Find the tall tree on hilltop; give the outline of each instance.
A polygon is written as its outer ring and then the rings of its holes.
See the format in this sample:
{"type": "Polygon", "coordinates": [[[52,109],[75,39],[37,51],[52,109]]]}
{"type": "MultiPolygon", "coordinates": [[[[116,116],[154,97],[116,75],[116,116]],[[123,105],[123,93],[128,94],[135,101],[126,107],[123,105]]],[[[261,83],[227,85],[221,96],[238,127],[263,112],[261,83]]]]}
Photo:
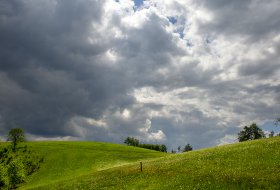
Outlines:
{"type": "Polygon", "coordinates": [[[245,141],[258,139],[265,138],[264,132],[254,123],[250,125],[250,127],[245,126],[243,129],[243,130],[238,133],[238,138],[239,142],[241,142],[245,141]]]}
{"type": "Polygon", "coordinates": [[[10,130],[8,134],[8,140],[12,141],[13,149],[12,147],[13,151],[15,151],[16,147],[19,142],[21,142],[25,141],[25,135],[23,129],[19,128],[14,128],[10,130]]]}

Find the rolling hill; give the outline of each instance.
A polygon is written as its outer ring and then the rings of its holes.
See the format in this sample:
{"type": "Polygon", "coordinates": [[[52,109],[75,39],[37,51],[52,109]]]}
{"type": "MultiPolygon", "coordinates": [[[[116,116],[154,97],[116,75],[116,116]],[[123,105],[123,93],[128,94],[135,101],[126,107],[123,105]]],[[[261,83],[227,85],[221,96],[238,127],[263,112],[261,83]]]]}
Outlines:
{"type": "Polygon", "coordinates": [[[137,148],[111,144],[101,143],[73,142],[59,142],[27,143],[30,148],[35,149],[45,155],[45,160],[41,168],[27,183],[22,186],[22,189],[280,189],[280,137],[265,139],[205,149],[179,154],[168,154],[137,148]],[[139,171],[139,160],[143,161],[143,172],[139,171]]]}
{"type": "Polygon", "coordinates": [[[39,171],[32,175],[30,179],[21,187],[25,189],[38,187],[39,189],[43,186],[69,179],[72,180],[82,176],[111,168],[133,163],[137,161],[157,158],[167,155],[163,153],[149,150],[132,147],[121,145],[97,142],[29,142],[25,143],[21,143],[21,147],[27,145],[29,149],[44,157],[44,160],[39,171]]]}

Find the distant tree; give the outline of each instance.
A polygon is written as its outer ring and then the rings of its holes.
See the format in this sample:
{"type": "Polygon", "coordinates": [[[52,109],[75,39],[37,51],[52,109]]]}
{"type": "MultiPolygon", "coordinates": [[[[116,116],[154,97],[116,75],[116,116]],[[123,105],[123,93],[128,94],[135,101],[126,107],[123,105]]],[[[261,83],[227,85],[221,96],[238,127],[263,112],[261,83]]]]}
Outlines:
{"type": "Polygon", "coordinates": [[[269,135],[269,138],[274,137],[275,132],[273,131],[271,131],[269,135]]]}
{"type": "Polygon", "coordinates": [[[167,152],[167,148],[166,145],[162,144],[161,146],[160,144],[160,151],[163,152],[167,152]]]}
{"type": "Polygon", "coordinates": [[[238,133],[238,138],[239,142],[241,142],[245,141],[258,139],[265,138],[264,132],[254,123],[250,125],[250,127],[245,126],[243,130],[238,133]]]}
{"type": "Polygon", "coordinates": [[[181,146],[178,146],[177,150],[178,148],[178,152],[181,152],[181,146]]]}
{"type": "Polygon", "coordinates": [[[280,122],[280,117],[278,118],[276,118],[274,124],[277,126],[279,126],[280,122]]]}
{"type": "Polygon", "coordinates": [[[172,153],[176,153],[176,151],[172,149],[171,152],[172,153]]]}
{"type": "Polygon", "coordinates": [[[12,141],[13,146],[12,150],[13,148],[13,151],[15,151],[16,147],[19,142],[21,142],[25,141],[25,135],[23,129],[19,128],[14,128],[10,130],[8,134],[8,140],[12,141]]]}
{"type": "Polygon", "coordinates": [[[153,150],[160,151],[160,145],[152,145],[153,149],[153,150]]]}
{"type": "Polygon", "coordinates": [[[194,150],[193,149],[191,145],[189,144],[187,144],[184,148],[183,152],[186,152],[194,150]]]}
{"type": "Polygon", "coordinates": [[[167,152],[167,148],[166,145],[162,144],[163,145],[155,144],[140,144],[138,139],[137,139],[133,137],[127,137],[124,141],[124,143],[130,146],[134,146],[147,149],[159,151],[163,152],[167,152]]]}
{"type": "Polygon", "coordinates": [[[124,142],[126,144],[130,146],[137,146],[135,147],[139,146],[139,140],[133,137],[127,137],[124,142]]]}

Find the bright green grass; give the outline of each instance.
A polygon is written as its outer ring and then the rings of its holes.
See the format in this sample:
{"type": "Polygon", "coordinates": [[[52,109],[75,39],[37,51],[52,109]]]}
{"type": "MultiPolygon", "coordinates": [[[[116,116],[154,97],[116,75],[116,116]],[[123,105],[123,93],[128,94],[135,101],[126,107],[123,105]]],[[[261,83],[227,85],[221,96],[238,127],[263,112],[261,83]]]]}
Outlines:
{"type": "Polygon", "coordinates": [[[21,146],[27,145],[28,149],[29,149],[44,157],[44,161],[41,165],[39,171],[32,175],[25,184],[21,185],[23,189],[33,188],[39,186],[45,185],[65,180],[74,178],[75,179],[80,177],[78,176],[89,174],[106,169],[136,162],[137,161],[158,158],[168,154],[149,150],[132,147],[121,145],[105,143],[91,142],[30,142],[26,143],[22,143],[21,146]]]}
{"type": "Polygon", "coordinates": [[[82,176],[77,175],[73,179],[61,181],[56,183],[38,187],[38,189],[156,189],[176,189],[234,189],[280,189],[280,137],[274,137],[274,138],[259,140],[212,148],[189,152],[183,154],[169,155],[165,157],[153,160],[143,162],[143,173],[139,169],[139,163],[116,167],[105,170],[90,173],[82,176]]]}

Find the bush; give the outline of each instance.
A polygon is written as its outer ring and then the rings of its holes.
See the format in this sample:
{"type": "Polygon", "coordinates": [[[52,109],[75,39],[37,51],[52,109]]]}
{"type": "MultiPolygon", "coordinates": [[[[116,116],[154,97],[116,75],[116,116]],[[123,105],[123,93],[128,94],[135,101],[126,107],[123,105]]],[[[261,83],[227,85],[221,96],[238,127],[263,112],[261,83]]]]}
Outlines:
{"type": "Polygon", "coordinates": [[[30,175],[39,169],[41,161],[42,163],[44,158],[40,158],[30,151],[28,151],[26,146],[22,148],[24,149],[19,149],[20,151],[14,152],[12,146],[10,149],[6,148],[3,148],[0,152],[0,189],[13,189],[17,187],[17,185],[25,181],[26,177],[30,175]]]}
{"type": "Polygon", "coordinates": [[[7,174],[8,174],[9,184],[10,188],[14,189],[16,186],[16,185],[21,183],[25,180],[26,174],[26,173],[24,165],[20,160],[16,159],[15,159],[8,165],[7,174]]]}
{"type": "Polygon", "coordinates": [[[37,170],[39,169],[40,165],[41,161],[42,163],[42,158],[40,159],[36,157],[27,156],[23,159],[22,163],[23,162],[25,169],[27,175],[31,175],[33,173],[37,170]]]}
{"type": "Polygon", "coordinates": [[[7,167],[3,166],[5,165],[0,164],[0,189],[7,189],[9,185],[9,180],[7,171],[7,167]]]}

